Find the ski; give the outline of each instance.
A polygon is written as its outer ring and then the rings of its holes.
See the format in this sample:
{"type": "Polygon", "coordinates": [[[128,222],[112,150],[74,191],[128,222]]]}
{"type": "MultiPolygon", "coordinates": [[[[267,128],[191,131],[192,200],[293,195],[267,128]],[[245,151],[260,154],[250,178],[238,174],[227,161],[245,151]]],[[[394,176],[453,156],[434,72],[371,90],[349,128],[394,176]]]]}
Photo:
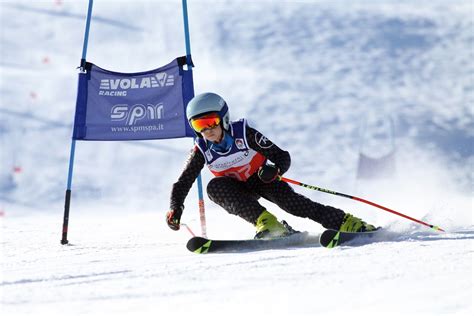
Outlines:
{"type": "Polygon", "coordinates": [[[231,240],[217,240],[200,237],[193,237],[188,241],[186,246],[189,251],[199,254],[226,252],[239,252],[263,250],[284,248],[303,245],[317,242],[306,232],[298,232],[286,237],[282,237],[273,239],[253,239],[231,240]]]}
{"type": "Polygon", "coordinates": [[[336,230],[332,230],[328,229],[323,232],[320,236],[319,243],[320,241],[321,246],[328,248],[333,248],[342,244],[345,244],[351,241],[356,240],[363,240],[365,243],[367,240],[372,238],[380,232],[379,229],[374,231],[364,232],[341,232],[336,230]]]}

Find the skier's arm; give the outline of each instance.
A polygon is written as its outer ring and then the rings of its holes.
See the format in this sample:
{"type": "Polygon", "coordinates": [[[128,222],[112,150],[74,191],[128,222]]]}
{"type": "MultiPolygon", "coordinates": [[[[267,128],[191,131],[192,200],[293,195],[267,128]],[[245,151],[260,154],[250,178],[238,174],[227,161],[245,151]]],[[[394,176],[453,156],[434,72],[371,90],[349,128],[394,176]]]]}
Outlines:
{"type": "Polygon", "coordinates": [[[204,157],[197,147],[194,147],[187,160],[184,168],[177,182],[173,184],[170,201],[170,209],[175,209],[183,207],[185,199],[192,185],[202,169],[204,167],[205,163],[204,157]]]}
{"type": "Polygon", "coordinates": [[[291,160],[289,152],[283,150],[273,143],[261,133],[249,126],[246,126],[246,134],[247,140],[249,147],[255,150],[263,155],[274,164],[279,170],[279,174],[282,175],[289,169],[291,164],[291,160]]]}
{"type": "Polygon", "coordinates": [[[194,148],[186,162],[185,166],[177,182],[173,184],[170,200],[170,210],[167,214],[167,223],[169,227],[175,230],[179,229],[181,215],[184,208],[184,202],[187,195],[195,180],[198,176],[205,163],[204,157],[197,147],[194,148]]]}

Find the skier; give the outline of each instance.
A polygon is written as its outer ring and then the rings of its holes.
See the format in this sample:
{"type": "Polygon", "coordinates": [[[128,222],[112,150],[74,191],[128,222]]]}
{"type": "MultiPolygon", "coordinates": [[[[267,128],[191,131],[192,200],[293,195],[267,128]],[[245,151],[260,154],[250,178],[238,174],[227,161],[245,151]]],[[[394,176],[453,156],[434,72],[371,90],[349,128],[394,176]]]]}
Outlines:
{"type": "Polygon", "coordinates": [[[180,221],[184,207],[184,201],[192,185],[206,163],[215,177],[207,184],[207,192],[210,199],[231,214],[239,216],[256,227],[255,239],[266,239],[286,236],[295,232],[285,221],[279,222],[275,216],[258,203],[258,199],[262,197],[274,203],[287,212],[293,215],[310,219],[319,223],[325,228],[349,232],[371,231],[377,229],[356,217],[339,209],[317,203],[302,195],[297,193],[285,182],[279,181],[279,177],[289,169],[291,162],[289,153],[281,149],[258,131],[248,125],[245,119],[230,122],[228,107],[224,99],[214,93],[204,93],[194,97],[188,104],[186,113],[189,123],[197,135],[194,147],[178,180],[172,187],[169,210],[166,215],[167,225],[174,230],[180,230],[180,221]]]}

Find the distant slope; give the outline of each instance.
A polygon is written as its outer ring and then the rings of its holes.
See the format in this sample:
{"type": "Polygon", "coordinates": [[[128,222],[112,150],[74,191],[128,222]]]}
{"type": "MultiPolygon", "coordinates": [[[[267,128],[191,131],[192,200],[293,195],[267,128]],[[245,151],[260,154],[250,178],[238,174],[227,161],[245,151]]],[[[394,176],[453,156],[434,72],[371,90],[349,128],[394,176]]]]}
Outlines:
{"type": "MultiPolygon", "coordinates": [[[[342,1],[302,2],[253,2],[245,6],[231,1],[210,7],[206,2],[194,1],[189,4],[192,49],[195,66],[195,92],[215,91],[227,98],[232,118],[249,117],[250,123],[292,154],[291,176],[342,190],[354,191],[360,185],[355,178],[364,120],[371,116],[391,119],[394,123],[398,178],[377,194],[391,201],[390,196],[401,183],[408,186],[403,200],[411,200],[410,186],[424,187],[426,196],[436,197],[442,184],[449,183],[449,191],[469,190],[473,152],[472,107],[473,95],[472,8],[470,1],[432,1],[413,4],[409,1],[363,1],[353,5],[342,1]]],[[[0,198],[4,201],[30,205],[61,204],[66,181],[71,130],[76,90],[76,69],[81,53],[86,3],[66,2],[59,6],[53,2],[3,1],[1,5],[2,45],[0,102],[2,161],[0,198]],[[15,166],[21,166],[21,172],[11,173],[15,166]]],[[[182,140],[133,143],[78,143],[73,186],[75,199],[139,202],[151,208],[166,208],[170,186],[178,176],[192,140],[182,140]]],[[[180,1],[161,3],[138,1],[118,7],[106,2],[95,3],[88,58],[105,68],[123,71],[151,69],[184,54],[180,1]]],[[[320,199],[334,201],[330,197],[307,193],[320,199]]],[[[391,140],[380,138],[380,149],[391,140]]],[[[433,207],[430,201],[423,209],[433,207]]]]}

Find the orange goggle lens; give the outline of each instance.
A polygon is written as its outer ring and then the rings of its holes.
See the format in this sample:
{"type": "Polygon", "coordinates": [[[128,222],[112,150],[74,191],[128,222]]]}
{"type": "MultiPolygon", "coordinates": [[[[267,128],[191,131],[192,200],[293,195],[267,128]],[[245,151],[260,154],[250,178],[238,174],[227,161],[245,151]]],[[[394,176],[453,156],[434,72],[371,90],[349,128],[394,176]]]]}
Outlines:
{"type": "Polygon", "coordinates": [[[212,114],[194,119],[191,120],[191,125],[194,130],[199,133],[206,129],[211,128],[213,128],[219,125],[221,120],[220,121],[220,117],[216,114],[212,114]]]}

